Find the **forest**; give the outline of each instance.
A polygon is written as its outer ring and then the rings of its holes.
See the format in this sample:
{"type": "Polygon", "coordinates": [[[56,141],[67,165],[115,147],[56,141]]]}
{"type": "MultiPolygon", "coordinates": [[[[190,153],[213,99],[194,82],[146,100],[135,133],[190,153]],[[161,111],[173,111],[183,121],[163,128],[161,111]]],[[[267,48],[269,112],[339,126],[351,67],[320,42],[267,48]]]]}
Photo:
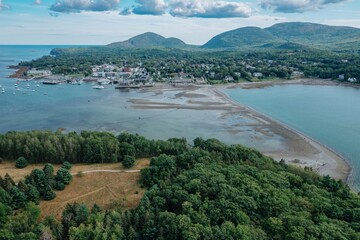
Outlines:
{"type": "Polygon", "coordinates": [[[117,136],[110,133],[100,132],[62,133],[62,132],[33,131],[29,132],[10,132],[0,136],[0,158],[14,161],[22,156],[31,163],[39,162],[47,163],[43,170],[38,170],[18,183],[14,183],[9,175],[1,180],[0,195],[0,239],[170,239],[317,239],[360,239],[360,198],[347,185],[328,176],[320,176],[309,168],[304,169],[275,161],[255,150],[239,145],[227,145],[215,139],[196,138],[191,144],[184,139],[150,140],[135,134],[123,133],[117,136]],[[71,184],[65,173],[66,169],[79,162],[91,163],[98,162],[121,162],[128,156],[151,157],[150,167],[141,171],[141,185],[147,189],[140,203],[136,208],[128,210],[119,209],[103,210],[96,205],[89,207],[81,203],[68,204],[64,210],[61,219],[49,216],[42,220],[38,219],[40,211],[37,206],[39,199],[46,200],[45,193],[39,192],[41,183],[47,185],[56,192],[56,183],[71,184]],[[63,163],[62,172],[54,175],[50,163],[63,163]],[[18,199],[22,200],[23,204],[17,205],[18,199]]]}
{"type": "Polygon", "coordinates": [[[91,76],[91,66],[105,64],[112,64],[122,67],[135,67],[140,66],[145,67],[148,73],[153,77],[155,81],[164,81],[169,78],[173,77],[180,73],[190,75],[198,78],[202,77],[208,80],[224,80],[227,76],[231,76],[235,81],[254,81],[253,77],[254,73],[261,73],[263,79],[271,79],[275,78],[288,79],[293,77],[294,72],[301,72],[303,77],[327,79],[338,79],[340,75],[344,74],[344,79],[339,79],[344,81],[350,78],[355,78],[360,81],[360,58],[358,53],[348,53],[314,50],[259,50],[250,52],[242,51],[203,51],[199,50],[193,51],[161,48],[155,49],[127,49],[103,47],[91,47],[87,48],[53,49],[50,55],[28,62],[21,62],[19,66],[27,66],[33,68],[50,70],[55,74],[63,74],[67,75],[76,74],[82,74],[85,76],[91,76]]]}

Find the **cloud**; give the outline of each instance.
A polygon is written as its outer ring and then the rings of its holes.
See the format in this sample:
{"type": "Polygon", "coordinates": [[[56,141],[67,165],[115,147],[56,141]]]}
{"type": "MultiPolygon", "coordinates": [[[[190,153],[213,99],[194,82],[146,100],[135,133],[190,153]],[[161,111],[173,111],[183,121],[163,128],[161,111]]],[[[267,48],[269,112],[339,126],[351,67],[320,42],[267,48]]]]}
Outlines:
{"type": "Polygon", "coordinates": [[[332,4],[344,2],[349,0],[262,0],[261,3],[261,7],[264,9],[275,9],[273,10],[277,12],[292,13],[300,13],[308,11],[316,11],[321,9],[327,5],[332,4]]]}
{"type": "Polygon", "coordinates": [[[251,16],[252,10],[248,4],[239,2],[218,1],[212,0],[171,0],[170,3],[171,8],[170,13],[172,16],[183,17],[190,17],[213,18],[223,18],[240,17],[245,18],[251,16]]]}
{"type": "Polygon", "coordinates": [[[167,8],[167,3],[164,2],[164,0],[136,0],[135,2],[140,5],[135,6],[137,5],[131,7],[124,10],[123,10],[121,14],[126,15],[133,13],[135,14],[142,15],[163,15],[165,12],[167,8]]]}
{"type": "Polygon", "coordinates": [[[252,10],[250,6],[245,3],[224,1],[212,0],[171,0],[167,3],[163,0],[136,0],[137,5],[125,9],[120,13],[123,15],[135,14],[142,15],[161,15],[165,14],[168,9],[171,16],[178,17],[183,17],[188,18],[192,17],[207,18],[220,18],[243,17],[250,17],[252,10]]]}
{"type": "Polygon", "coordinates": [[[0,0],[0,11],[5,10],[11,9],[10,8],[10,6],[2,3],[2,0],[0,0]]]}
{"type": "Polygon", "coordinates": [[[107,11],[116,10],[120,4],[120,0],[57,0],[50,8],[50,10],[57,12],[63,12],[68,13],[72,12],[91,11],[99,12],[103,11],[107,11]]]}

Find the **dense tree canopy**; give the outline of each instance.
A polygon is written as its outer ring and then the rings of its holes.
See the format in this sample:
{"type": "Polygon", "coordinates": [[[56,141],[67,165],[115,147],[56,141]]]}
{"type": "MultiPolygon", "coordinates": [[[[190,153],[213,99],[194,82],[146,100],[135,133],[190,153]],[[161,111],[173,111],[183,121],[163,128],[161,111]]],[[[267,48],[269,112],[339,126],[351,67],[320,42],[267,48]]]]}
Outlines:
{"type": "Polygon", "coordinates": [[[34,61],[20,63],[21,66],[28,66],[33,68],[50,70],[56,74],[76,74],[80,73],[86,76],[91,75],[91,66],[105,64],[114,64],[120,67],[137,67],[140,63],[148,71],[155,80],[159,81],[173,77],[179,73],[183,73],[197,77],[203,77],[212,82],[212,80],[224,80],[227,76],[231,76],[236,82],[241,79],[249,81],[253,80],[253,74],[258,72],[262,73],[262,78],[279,78],[286,79],[291,77],[294,71],[301,72],[307,77],[316,77],[325,79],[329,78],[338,79],[339,75],[344,74],[344,81],[350,77],[360,79],[360,59],[358,53],[344,52],[322,51],[313,49],[301,50],[292,49],[274,50],[242,51],[195,51],[167,49],[120,49],[103,47],[87,48],[53,49],[52,54],[57,56],[45,56],[34,61]]]}
{"type": "MultiPolygon", "coordinates": [[[[129,152],[134,156],[151,156],[150,167],[141,171],[141,184],[148,189],[137,208],[124,211],[118,209],[102,211],[96,206],[90,211],[86,205],[77,203],[67,205],[60,221],[50,217],[37,224],[38,209],[28,202],[39,196],[47,200],[52,186],[48,176],[52,175],[57,182],[66,183],[67,172],[66,168],[61,168],[54,177],[51,165],[47,164],[43,170],[34,170],[26,180],[17,184],[8,176],[1,180],[0,197],[0,239],[223,239],[305,239],[360,239],[360,197],[351,191],[347,185],[328,176],[320,176],[308,168],[306,170],[283,163],[279,163],[255,150],[238,145],[226,145],[215,139],[195,139],[192,146],[188,145],[184,139],[170,139],[166,141],[149,140],[137,135],[121,134],[117,137],[107,136],[116,140],[119,152],[115,159],[122,160],[129,152]],[[19,208],[17,215],[11,212],[19,208]]],[[[103,136],[108,134],[86,132],[76,136],[82,138],[93,135],[103,136]]],[[[110,152],[103,152],[103,156],[111,156],[110,152]]],[[[58,137],[67,135],[56,133],[58,137]]],[[[8,141],[3,136],[2,141],[8,141]]]]}

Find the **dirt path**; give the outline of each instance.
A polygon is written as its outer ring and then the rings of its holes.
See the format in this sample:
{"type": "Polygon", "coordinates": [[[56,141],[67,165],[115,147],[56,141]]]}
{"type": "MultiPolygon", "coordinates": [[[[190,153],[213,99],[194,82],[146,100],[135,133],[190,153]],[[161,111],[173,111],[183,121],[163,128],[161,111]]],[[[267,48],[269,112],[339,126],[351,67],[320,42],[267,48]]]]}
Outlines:
{"type": "MultiPolygon", "coordinates": [[[[82,171],[83,174],[92,173],[104,172],[113,173],[137,173],[141,171],[139,170],[90,170],[88,171],[82,171]]],[[[73,175],[77,175],[79,173],[70,173],[73,175]]]]}

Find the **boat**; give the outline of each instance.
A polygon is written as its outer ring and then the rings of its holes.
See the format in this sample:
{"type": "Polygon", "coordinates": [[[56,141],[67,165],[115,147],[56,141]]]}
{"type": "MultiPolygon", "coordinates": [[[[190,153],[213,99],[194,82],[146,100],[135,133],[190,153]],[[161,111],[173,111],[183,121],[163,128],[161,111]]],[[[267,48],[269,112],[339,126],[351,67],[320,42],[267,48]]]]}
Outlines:
{"type": "Polygon", "coordinates": [[[5,89],[3,87],[1,93],[5,93],[5,89]]]}
{"type": "Polygon", "coordinates": [[[95,89],[104,89],[104,86],[100,85],[96,85],[91,88],[95,89]]]}

